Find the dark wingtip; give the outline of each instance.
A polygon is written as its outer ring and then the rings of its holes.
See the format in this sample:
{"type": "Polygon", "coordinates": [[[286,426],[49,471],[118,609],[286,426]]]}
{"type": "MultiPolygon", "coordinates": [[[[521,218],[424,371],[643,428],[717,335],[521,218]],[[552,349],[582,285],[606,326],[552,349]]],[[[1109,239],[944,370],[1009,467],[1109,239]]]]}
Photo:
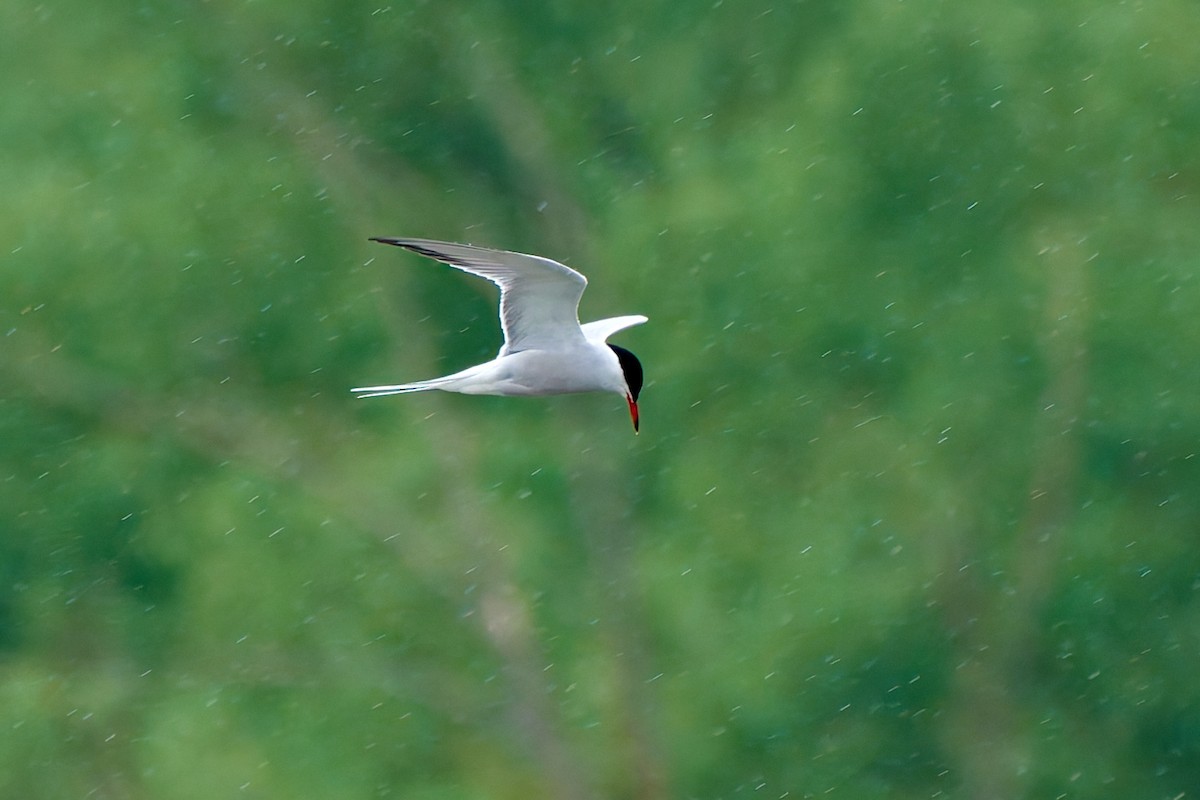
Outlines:
{"type": "Polygon", "coordinates": [[[450,264],[457,265],[460,261],[451,258],[445,254],[425,246],[418,241],[392,237],[368,237],[370,241],[401,247],[421,255],[450,264]]]}

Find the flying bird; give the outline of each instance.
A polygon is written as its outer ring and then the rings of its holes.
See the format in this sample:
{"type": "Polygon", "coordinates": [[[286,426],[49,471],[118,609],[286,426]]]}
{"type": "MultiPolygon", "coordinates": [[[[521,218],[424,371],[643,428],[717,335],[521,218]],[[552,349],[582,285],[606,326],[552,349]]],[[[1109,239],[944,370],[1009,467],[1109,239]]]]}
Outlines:
{"type": "Polygon", "coordinates": [[[634,353],[606,342],[616,332],[648,321],[644,315],[628,315],[579,324],[577,307],[588,281],[582,274],[561,263],[543,257],[474,246],[421,239],[371,237],[371,241],[401,247],[491,281],[500,288],[499,317],[505,340],[495,359],[443,377],[411,383],[353,388],[361,398],[435,390],[477,395],[532,396],[587,392],[614,392],[626,398],[635,434],[639,427],[638,398],[643,385],[643,368],[634,353]]]}

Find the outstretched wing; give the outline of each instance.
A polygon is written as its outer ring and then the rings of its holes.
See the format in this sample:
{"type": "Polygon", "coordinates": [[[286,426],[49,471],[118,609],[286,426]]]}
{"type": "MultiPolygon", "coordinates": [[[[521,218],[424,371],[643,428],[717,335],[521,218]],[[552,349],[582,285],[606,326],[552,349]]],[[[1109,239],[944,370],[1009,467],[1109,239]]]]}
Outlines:
{"type": "Polygon", "coordinates": [[[500,355],[531,349],[556,349],[584,340],[578,321],[578,303],[587,282],[583,275],[562,264],[547,258],[474,246],[421,239],[379,237],[371,241],[398,246],[437,260],[495,283],[501,290],[499,314],[505,340],[500,355]]]}
{"type": "Polygon", "coordinates": [[[625,316],[604,319],[586,323],[581,326],[585,338],[589,341],[597,343],[604,343],[612,335],[620,330],[647,322],[648,318],[642,315],[629,315],[625,316]]]}

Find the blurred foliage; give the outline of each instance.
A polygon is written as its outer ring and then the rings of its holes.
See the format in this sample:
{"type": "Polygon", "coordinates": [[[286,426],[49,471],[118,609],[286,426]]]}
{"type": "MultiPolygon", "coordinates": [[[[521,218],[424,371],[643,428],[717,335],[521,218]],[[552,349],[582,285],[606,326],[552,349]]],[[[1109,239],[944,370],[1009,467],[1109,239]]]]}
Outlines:
{"type": "Polygon", "coordinates": [[[0,181],[0,438],[0,796],[30,798],[685,798],[761,797],[1182,798],[1200,786],[1200,371],[1200,150],[1200,57],[1196,5],[1178,0],[973,4],[937,0],[745,3],[404,2],[378,7],[322,2],[61,2],[0,6],[0,181]],[[355,402],[348,387],[434,376],[489,357],[500,341],[488,285],[366,241],[369,235],[413,235],[481,243],[561,258],[593,277],[583,318],[645,312],[652,323],[619,336],[647,365],[642,436],[633,438],[617,397],[524,400],[429,395],[355,402]]]}

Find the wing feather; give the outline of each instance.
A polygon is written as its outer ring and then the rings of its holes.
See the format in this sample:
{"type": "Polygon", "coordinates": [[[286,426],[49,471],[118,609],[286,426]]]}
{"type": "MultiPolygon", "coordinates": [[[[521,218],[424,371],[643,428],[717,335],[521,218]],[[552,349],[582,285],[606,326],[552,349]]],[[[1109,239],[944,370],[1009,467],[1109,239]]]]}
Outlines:
{"type": "Polygon", "coordinates": [[[611,336],[620,330],[647,322],[648,318],[642,315],[630,315],[599,320],[583,324],[581,328],[588,341],[603,343],[611,336]]]}
{"type": "Polygon", "coordinates": [[[578,303],[588,282],[583,275],[561,263],[543,257],[468,245],[421,239],[379,237],[371,240],[404,248],[493,282],[501,289],[499,316],[505,339],[500,355],[531,349],[556,349],[585,339],[578,321],[578,303]]]}

